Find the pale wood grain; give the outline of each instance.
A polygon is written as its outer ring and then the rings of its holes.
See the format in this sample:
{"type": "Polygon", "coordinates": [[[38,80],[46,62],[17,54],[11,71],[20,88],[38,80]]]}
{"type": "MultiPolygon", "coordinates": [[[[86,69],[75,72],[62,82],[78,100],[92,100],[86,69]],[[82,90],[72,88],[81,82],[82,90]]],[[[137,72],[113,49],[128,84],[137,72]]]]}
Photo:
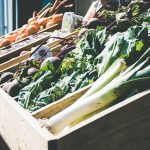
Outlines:
{"type": "Polygon", "coordinates": [[[48,150],[48,141],[52,141],[55,140],[54,136],[51,134],[45,129],[40,127],[40,126],[36,120],[26,111],[20,106],[9,96],[1,89],[0,90],[0,134],[7,142],[7,143],[12,150],[48,150]]]}
{"type": "Polygon", "coordinates": [[[150,90],[141,94],[141,93],[122,102],[98,114],[79,124],[73,128],[57,136],[58,140],[58,149],[65,150],[149,150],[150,148],[150,111],[150,90]]]}

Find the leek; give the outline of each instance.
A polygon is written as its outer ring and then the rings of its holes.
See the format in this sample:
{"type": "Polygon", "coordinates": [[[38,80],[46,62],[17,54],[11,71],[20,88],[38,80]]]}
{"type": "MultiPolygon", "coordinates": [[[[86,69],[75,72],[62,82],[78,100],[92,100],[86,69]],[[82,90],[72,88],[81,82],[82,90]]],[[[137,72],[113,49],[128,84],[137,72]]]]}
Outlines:
{"type": "Polygon", "coordinates": [[[100,78],[95,81],[94,86],[93,86],[78,100],[84,99],[89,96],[90,96],[95,93],[101,89],[107,84],[121,72],[127,67],[125,61],[124,63],[124,59],[119,59],[115,61],[109,68],[100,78]]]}
{"type": "MultiPolygon", "coordinates": [[[[150,79],[149,77],[147,78],[136,78],[136,80],[133,80],[132,78],[143,66],[148,65],[146,64],[150,62],[147,60],[145,61],[144,61],[125,75],[123,76],[120,75],[120,76],[113,80],[105,86],[100,90],[94,94],[90,96],[85,98],[86,99],[79,100],[64,110],[50,118],[48,122],[48,124],[50,127],[52,132],[56,134],[60,132],[62,130],[67,126],[69,126],[73,123],[82,118],[100,109],[109,105],[120,98],[125,96],[136,86],[138,87],[139,85],[147,83],[150,79]],[[132,79],[130,82],[129,79],[132,79]]],[[[92,85],[95,86],[99,86],[96,84],[92,85]]],[[[99,79],[98,79],[99,81],[101,80],[99,79]]]]}

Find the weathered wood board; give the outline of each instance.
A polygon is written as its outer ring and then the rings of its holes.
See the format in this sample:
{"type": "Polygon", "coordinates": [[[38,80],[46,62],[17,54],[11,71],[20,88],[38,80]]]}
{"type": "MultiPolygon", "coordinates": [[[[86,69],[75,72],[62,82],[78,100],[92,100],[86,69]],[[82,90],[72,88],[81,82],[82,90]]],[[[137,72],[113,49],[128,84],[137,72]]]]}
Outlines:
{"type": "MultiPolygon", "coordinates": [[[[62,99],[57,102],[50,105],[44,108],[37,112],[33,113],[33,117],[4,92],[0,88],[0,99],[1,103],[0,108],[0,133],[3,138],[7,141],[7,143],[12,150],[42,150],[92,150],[96,150],[100,149],[111,150],[121,149],[126,150],[149,150],[150,146],[149,142],[150,138],[150,108],[150,90],[139,94],[115,105],[101,112],[71,128],[57,135],[52,135],[47,129],[42,127],[38,122],[37,119],[42,118],[48,118],[61,110],[61,106],[65,105],[65,101],[68,101],[69,96],[62,99]],[[58,109],[58,111],[52,111],[47,109],[58,109]]],[[[70,103],[81,96],[78,91],[73,95],[72,93],[70,103]]],[[[82,91],[84,93],[86,89],[82,91]]]]}

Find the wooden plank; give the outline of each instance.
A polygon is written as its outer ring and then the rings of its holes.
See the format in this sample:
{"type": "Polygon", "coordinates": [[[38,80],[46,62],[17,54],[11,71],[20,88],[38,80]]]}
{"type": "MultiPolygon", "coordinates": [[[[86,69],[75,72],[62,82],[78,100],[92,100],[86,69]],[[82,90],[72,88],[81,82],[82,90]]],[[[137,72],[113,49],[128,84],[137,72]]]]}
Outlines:
{"type": "Polygon", "coordinates": [[[141,93],[122,102],[100,113],[81,123],[61,134],[57,136],[58,140],[58,150],[64,150],[68,149],[71,150],[99,150],[97,149],[108,150],[149,150],[150,148],[150,111],[150,90],[145,92],[141,93]]]}
{"type": "Polygon", "coordinates": [[[51,141],[55,141],[55,137],[44,128],[41,128],[36,119],[34,118],[16,102],[1,89],[0,90],[0,134],[6,141],[9,146],[12,150],[48,150],[48,142],[51,141]]]}
{"type": "MultiPolygon", "coordinates": [[[[73,36],[76,36],[79,32],[77,30],[63,37],[65,38],[69,38],[73,36]]],[[[55,40],[54,42],[50,43],[47,44],[48,47],[52,46],[50,45],[55,45],[59,44],[61,40],[55,40]]]]}
{"type": "MultiPolygon", "coordinates": [[[[1,56],[0,57],[0,64],[9,60],[13,57],[15,57],[20,56],[18,55],[22,52],[20,51],[30,51],[32,47],[39,45],[42,41],[43,41],[49,36],[50,36],[51,32],[48,36],[43,37],[39,39],[36,41],[30,43],[20,48],[16,48],[15,50],[5,54],[1,56]]],[[[61,25],[57,24],[55,25],[50,28],[48,28],[50,29],[46,31],[54,31],[54,30],[59,28],[59,26],[61,25]]]]}
{"type": "MultiPolygon", "coordinates": [[[[22,62],[23,62],[27,61],[28,57],[29,59],[30,53],[28,53],[23,55],[22,55],[16,58],[14,58],[9,61],[7,61],[7,62],[0,65],[0,72],[8,71],[10,69],[17,66],[22,62]]],[[[54,56],[58,53],[60,52],[61,45],[58,45],[56,46],[51,49],[53,56],[54,56]]]]}

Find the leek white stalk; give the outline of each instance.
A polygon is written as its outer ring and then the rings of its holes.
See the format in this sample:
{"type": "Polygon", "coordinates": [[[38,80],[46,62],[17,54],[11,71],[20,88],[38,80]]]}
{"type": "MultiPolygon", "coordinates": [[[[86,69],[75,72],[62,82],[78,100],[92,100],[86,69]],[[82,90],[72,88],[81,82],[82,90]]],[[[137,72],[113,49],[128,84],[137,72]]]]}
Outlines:
{"type": "Polygon", "coordinates": [[[90,113],[96,110],[105,106],[110,103],[110,99],[109,98],[110,96],[115,97],[115,96],[112,92],[112,96],[111,93],[108,97],[102,94],[102,95],[96,92],[100,90],[101,89],[115,77],[126,68],[126,65],[123,59],[118,59],[118,60],[114,62],[108,71],[107,71],[97,80],[89,91],[90,92],[87,92],[85,96],[84,96],[72,105],[63,111],[50,118],[48,125],[52,128],[52,132],[57,133],[59,132],[67,125],[79,118],[80,114],[80,113],[86,115],[88,111],[90,113]],[[100,97],[103,99],[100,103],[98,102],[100,97]],[[82,112],[79,110],[82,109],[82,112]],[[96,94],[94,94],[95,92],[96,94]],[[95,104],[94,102],[95,100],[95,104]],[[82,101],[84,102],[81,102],[82,101]],[[88,107],[85,107],[86,106],[88,107]]]}
{"type": "Polygon", "coordinates": [[[112,80],[117,76],[123,71],[127,68],[126,64],[124,60],[125,59],[119,59],[115,61],[109,68],[100,78],[96,80],[93,86],[78,100],[84,99],[89,96],[90,96],[95,93],[101,89],[112,80]]]}
{"type": "Polygon", "coordinates": [[[110,87],[107,86],[107,88],[103,88],[100,92],[95,93],[94,95],[90,96],[83,101],[83,100],[73,104],[69,107],[59,113],[55,115],[49,119],[48,124],[50,127],[51,131],[55,134],[56,134],[62,131],[65,127],[70,125],[72,123],[88,114],[89,114],[109,104],[115,99],[117,98],[117,96],[113,90],[111,91],[110,92],[110,87]],[[109,89],[109,93],[108,95],[108,91],[109,89]]]}
{"type": "Polygon", "coordinates": [[[88,97],[84,100],[78,101],[59,113],[55,115],[49,119],[48,124],[50,127],[51,131],[55,134],[56,134],[62,131],[65,127],[69,126],[74,122],[75,122],[80,119],[81,119],[87,115],[96,111],[114,102],[123,96],[126,96],[130,90],[134,89],[134,87],[141,85],[142,85],[143,81],[146,83],[150,81],[150,77],[146,78],[147,79],[142,78],[133,80],[130,81],[129,79],[144,66],[147,62],[147,60],[143,62],[136,67],[125,75],[126,76],[121,76],[121,78],[118,78],[118,80],[115,79],[108,84],[106,86],[96,93],[88,97]]]}

